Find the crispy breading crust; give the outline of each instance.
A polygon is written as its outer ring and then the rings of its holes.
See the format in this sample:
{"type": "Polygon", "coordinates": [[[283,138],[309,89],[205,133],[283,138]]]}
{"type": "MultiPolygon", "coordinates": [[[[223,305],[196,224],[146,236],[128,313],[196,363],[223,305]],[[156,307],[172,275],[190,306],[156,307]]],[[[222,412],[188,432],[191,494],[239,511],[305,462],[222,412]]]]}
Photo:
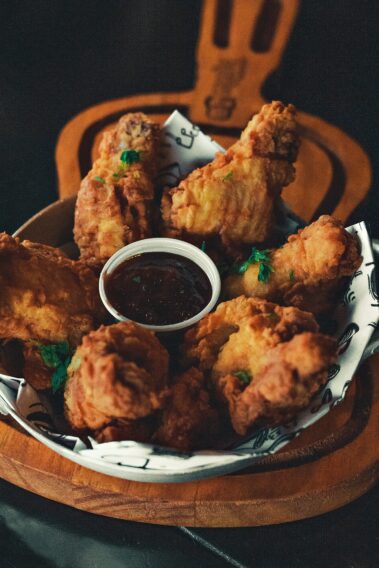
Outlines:
{"type": "Polygon", "coordinates": [[[318,325],[312,314],[305,312],[293,307],[282,307],[263,300],[241,296],[230,301],[221,303],[213,313],[207,315],[196,325],[186,333],[184,341],[184,358],[186,363],[196,365],[204,371],[212,371],[212,376],[216,378],[237,370],[248,370],[253,376],[264,366],[268,350],[281,342],[290,340],[293,336],[304,331],[318,332],[318,325]]]}
{"type": "Polygon", "coordinates": [[[281,304],[294,306],[318,314],[330,311],[335,305],[339,295],[350,278],[359,267],[362,261],[358,248],[358,243],[355,237],[347,232],[340,221],[328,215],[323,215],[316,221],[288,238],[288,242],[281,248],[272,250],[270,255],[273,270],[267,282],[258,282],[258,264],[251,264],[246,272],[241,275],[231,275],[224,282],[226,297],[231,298],[243,294],[250,296],[267,299],[281,304]]]}
{"type": "Polygon", "coordinates": [[[284,422],[306,406],[321,384],[326,380],[328,366],[337,359],[336,341],[318,332],[318,325],[313,315],[293,307],[281,307],[264,300],[242,297],[220,304],[214,313],[206,316],[193,328],[186,333],[184,345],[184,362],[188,365],[198,365],[209,379],[220,403],[227,403],[233,427],[238,434],[243,435],[253,426],[280,424],[284,422]],[[240,373],[251,382],[247,387],[240,377],[240,373]]]}
{"type": "Polygon", "coordinates": [[[161,407],[166,387],[168,368],[168,354],[153,333],[132,322],[122,322],[107,327],[103,326],[83,338],[82,344],[78,347],[69,367],[65,393],[65,411],[67,419],[75,430],[91,429],[96,430],[113,425],[115,420],[133,420],[145,417],[161,407]]]}
{"type": "Polygon", "coordinates": [[[318,315],[331,310],[349,279],[359,267],[362,261],[358,248],[358,243],[355,237],[346,231],[341,222],[328,215],[322,215],[318,220],[288,238],[288,242],[281,248],[272,250],[270,256],[273,270],[267,282],[258,282],[259,264],[251,264],[245,273],[241,275],[235,274],[228,277],[224,283],[224,290],[227,298],[232,298],[241,294],[273,301],[286,306],[294,306],[318,315]]]}
{"type": "Polygon", "coordinates": [[[157,172],[157,153],[160,128],[158,124],[152,121],[144,113],[129,113],[122,117],[114,128],[105,132],[99,147],[99,157],[94,163],[92,169],[82,181],[78,195],[75,213],[74,238],[80,250],[82,260],[99,269],[112,254],[127,244],[151,236],[153,219],[153,202],[155,195],[153,180],[157,172]],[[125,149],[141,152],[138,161],[121,170],[122,163],[119,158],[125,149]]]}
{"type": "Polygon", "coordinates": [[[308,406],[312,397],[327,380],[328,367],[336,361],[337,355],[337,346],[334,339],[318,333],[306,332],[295,336],[289,341],[278,345],[269,351],[266,359],[266,363],[259,373],[254,376],[251,383],[244,389],[236,376],[232,375],[226,375],[220,379],[219,387],[228,403],[230,415],[234,430],[241,435],[245,435],[251,427],[269,426],[271,427],[286,423],[294,418],[298,412],[308,406]]]}
{"type": "Polygon", "coordinates": [[[292,163],[296,160],[299,143],[295,118],[295,108],[291,105],[285,106],[277,101],[263,106],[260,112],[254,116],[242,133],[240,139],[223,154],[219,153],[213,162],[195,170],[175,188],[165,190],[162,201],[162,215],[165,227],[163,232],[169,236],[188,236],[193,235],[207,237],[219,234],[224,245],[261,242],[267,239],[274,221],[274,209],[282,188],[293,181],[295,171],[292,163]]]}
{"type": "Polygon", "coordinates": [[[98,325],[107,316],[98,293],[98,281],[95,275],[84,263],[68,259],[57,249],[28,241],[21,241],[2,232],[0,236],[0,338],[15,338],[25,340],[33,339],[49,342],[56,342],[67,340],[73,345],[77,345],[83,335],[98,325]]]}

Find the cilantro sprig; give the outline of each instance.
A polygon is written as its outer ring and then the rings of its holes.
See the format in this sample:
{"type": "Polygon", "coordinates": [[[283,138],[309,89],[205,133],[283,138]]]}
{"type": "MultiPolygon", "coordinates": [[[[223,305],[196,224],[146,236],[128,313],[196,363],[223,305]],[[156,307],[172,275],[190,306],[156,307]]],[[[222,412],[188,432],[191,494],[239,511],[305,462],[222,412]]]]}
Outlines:
{"type": "Polygon", "coordinates": [[[121,162],[129,166],[140,161],[140,154],[142,153],[141,151],[126,149],[128,150],[125,150],[121,153],[120,158],[121,162]]]}
{"type": "Polygon", "coordinates": [[[38,350],[45,365],[49,368],[54,370],[51,379],[52,392],[55,393],[63,387],[67,378],[67,369],[71,361],[72,355],[72,351],[67,341],[46,345],[38,344],[38,350]]]}
{"type": "MultiPolygon", "coordinates": [[[[112,177],[117,180],[122,177],[126,169],[133,164],[139,162],[142,151],[127,149],[121,152],[120,159],[120,164],[117,171],[112,174],[112,177]]],[[[140,172],[134,172],[133,175],[136,179],[140,177],[140,172]]]]}
{"type": "Polygon", "coordinates": [[[271,273],[274,272],[273,266],[272,265],[271,252],[269,249],[261,250],[261,251],[253,247],[250,255],[247,260],[232,267],[232,272],[239,274],[244,274],[248,269],[251,264],[259,263],[258,276],[258,281],[262,282],[267,283],[271,273]]]}
{"type": "Polygon", "coordinates": [[[240,370],[233,373],[243,384],[248,385],[249,385],[252,379],[252,376],[250,372],[246,370],[240,370]]]}

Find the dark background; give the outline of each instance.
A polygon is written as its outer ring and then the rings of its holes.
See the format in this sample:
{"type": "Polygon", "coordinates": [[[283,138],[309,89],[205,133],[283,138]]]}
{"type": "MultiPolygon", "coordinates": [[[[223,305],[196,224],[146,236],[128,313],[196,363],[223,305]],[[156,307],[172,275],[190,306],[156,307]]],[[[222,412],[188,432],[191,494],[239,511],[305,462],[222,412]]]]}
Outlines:
{"type": "MultiPolygon", "coordinates": [[[[0,230],[11,232],[34,213],[57,198],[54,156],[55,143],[60,130],[70,118],[87,107],[105,100],[143,92],[188,90],[193,85],[195,73],[194,56],[201,2],[197,0],[36,0],[30,1],[0,0],[0,230]]],[[[85,567],[108,566],[251,566],[255,568],[318,567],[372,568],[379,565],[379,488],[339,511],[314,519],[288,525],[247,529],[186,531],[98,518],[51,503],[0,482],[0,567],[39,566],[85,567]]],[[[376,190],[379,174],[377,156],[379,124],[378,57],[379,2],[359,0],[303,0],[299,16],[280,69],[268,79],[263,91],[267,99],[279,98],[340,127],[359,142],[370,156],[374,172],[373,187],[367,200],[355,213],[355,220],[367,219],[375,236],[379,236],[378,195],[376,190]]]]}
{"type": "MultiPolygon", "coordinates": [[[[0,155],[1,178],[0,195],[0,229],[12,231],[30,216],[57,197],[54,158],[54,147],[60,130],[70,118],[87,107],[105,100],[142,92],[187,90],[193,85],[195,73],[194,55],[201,4],[200,0],[32,0],[2,0],[0,4],[0,155]]],[[[379,173],[376,159],[379,127],[378,64],[379,52],[375,43],[378,34],[379,4],[376,0],[303,0],[298,19],[280,68],[266,82],[264,93],[267,99],[277,98],[293,103],[301,110],[318,115],[343,129],[360,143],[370,155],[374,169],[373,187],[377,187],[379,173]]],[[[376,192],[372,191],[367,203],[356,214],[356,218],[369,220],[375,234],[379,235],[376,192]]]]}

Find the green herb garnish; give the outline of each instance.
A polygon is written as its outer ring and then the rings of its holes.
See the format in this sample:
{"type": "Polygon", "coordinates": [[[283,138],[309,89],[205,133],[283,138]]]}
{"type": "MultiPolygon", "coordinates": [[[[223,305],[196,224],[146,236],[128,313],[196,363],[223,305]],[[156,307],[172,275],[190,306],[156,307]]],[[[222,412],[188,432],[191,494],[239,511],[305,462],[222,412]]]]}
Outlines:
{"type": "Polygon", "coordinates": [[[206,242],[203,240],[200,247],[201,251],[205,252],[206,248],[206,242]]]}
{"type": "Polygon", "coordinates": [[[294,270],[290,270],[289,273],[289,279],[291,282],[295,281],[295,274],[294,270]]]}
{"type": "Polygon", "coordinates": [[[47,367],[55,370],[51,378],[51,382],[53,393],[55,393],[62,388],[65,383],[67,376],[67,368],[71,362],[72,352],[67,341],[47,345],[39,344],[38,347],[39,352],[44,363],[47,367]]]}
{"type": "Polygon", "coordinates": [[[258,280],[267,282],[268,276],[273,270],[271,263],[270,250],[268,249],[260,251],[254,247],[253,247],[250,255],[247,260],[243,262],[232,267],[231,271],[235,273],[242,274],[246,272],[250,265],[256,263],[260,263],[259,271],[258,276],[258,280]],[[260,268],[265,265],[268,268],[260,268]]]}
{"type": "Polygon", "coordinates": [[[136,276],[132,278],[132,281],[139,284],[141,283],[141,278],[140,276],[136,276]]]}
{"type": "Polygon", "coordinates": [[[233,175],[233,171],[231,171],[227,173],[222,179],[222,181],[227,181],[231,179],[233,175]]]}
{"type": "Polygon", "coordinates": [[[121,162],[125,163],[124,164],[129,166],[140,161],[140,157],[141,151],[131,150],[125,150],[121,153],[120,158],[121,162]]]}
{"type": "Polygon", "coordinates": [[[263,263],[262,261],[259,266],[258,277],[258,281],[262,282],[267,283],[270,275],[274,270],[271,264],[263,263]]]}
{"type": "Polygon", "coordinates": [[[241,382],[247,385],[251,383],[252,377],[250,372],[245,370],[241,370],[233,373],[241,382]]]}
{"type": "Polygon", "coordinates": [[[103,184],[105,183],[105,179],[99,176],[95,176],[93,179],[98,182],[102,183],[103,184]]]}

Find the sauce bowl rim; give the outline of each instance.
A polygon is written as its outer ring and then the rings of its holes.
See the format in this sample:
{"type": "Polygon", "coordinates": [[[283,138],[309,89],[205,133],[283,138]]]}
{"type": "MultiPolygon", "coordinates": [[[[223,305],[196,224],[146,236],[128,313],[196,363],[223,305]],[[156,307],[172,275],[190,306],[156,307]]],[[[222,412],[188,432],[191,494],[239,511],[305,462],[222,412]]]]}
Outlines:
{"type": "Polygon", "coordinates": [[[212,310],[220,296],[221,288],[221,281],[219,272],[214,262],[204,251],[192,244],[178,239],[163,237],[154,237],[133,242],[123,247],[111,256],[105,264],[99,276],[99,292],[102,302],[109,313],[118,321],[132,321],[140,326],[155,332],[161,332],[165,333],[179,331],[190,327],[196,323],[212,310]],[[125,260],[139,254],[143,254],[149,252],[166,252],[179,255],[193,261],[206,275],[210,283],[212,290],[211,298],[207,305],[199,312],[190,318],[173,324],[159,325],[144,324],[129,318],[118,312],[108,299],[105,288],[105,276],[110,274],[125,260]]]}

